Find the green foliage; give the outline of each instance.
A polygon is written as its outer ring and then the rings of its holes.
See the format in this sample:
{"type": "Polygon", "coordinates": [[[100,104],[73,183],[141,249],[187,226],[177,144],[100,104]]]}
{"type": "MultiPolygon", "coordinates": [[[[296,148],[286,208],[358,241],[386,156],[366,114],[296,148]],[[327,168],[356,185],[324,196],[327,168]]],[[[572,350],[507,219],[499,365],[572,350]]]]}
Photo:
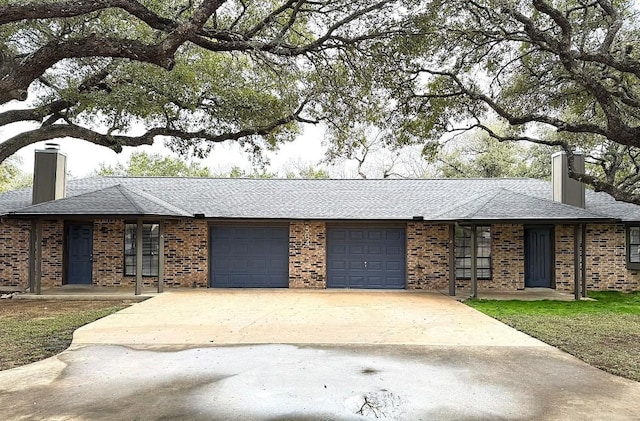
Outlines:
{"type": "MultiPolygon", "coordinates": [[[[329,179],[330,175],[328,171],[322,168],[318,169],[313,168],[309,167],[301,170],[296,178],[311,179],[329,179]]],[[[286,178],[290,178],[288,173],[286,178]]]]}
{"type": "Polygon", "coordinates": [[[277,174],[268,172],[264,169],[259,169],[255,168],[251,171],[246,171],[241,168],[235,165],[228,173],[218,174],[218,177],[225,178],[243,178],[266,179],[270,179],[277,178],[277,174]]]}
{"type": "Polygon", "coordinates": [[[551,170],[551,156],[553,149],[545,146],[512,142],[501,142],[480,131],[475,131],[473,137],[468,135],[457,138],[433,156],[431,160],[438,163],[438,176],[446,178],[488,178],[525,177],[549,179],[551,170]]]}
{"type": "MultiPolygon", "coordinates": [[[[640,203],[640,66],[640,29],[637,2],[625,0],[610,2],[555,1],[545,0],[530,2],[484,0],[475,2],[454,0],[430,2],[428,8],[407,18],[416,35],[402,34],[388,44],[397,70],[393,74],[398,80],[392,95],[396,111],[402,114],[403,124],[392,130],[394,141],[401,145],[421,139],[426,146],[427,157],[433,157],[433,143],[468,130],[488,128],[481,123],[493,120],[511,127],[494,134],[506,141],[526,140],[570,151],[583,151],[587,156],[587,174],[579,178],[596,189],[612,194],[616,199],[640,203]]],[[[542,167],[525,168],[512,158],[522,153],[507,146],[491,146],[491,155],[469,153],[461,147],[452,150],[445,160],[455,164],[447,175],[456,176],[457,168],[477,176],[506,176],[534,174],[545,178],[549,172],[542,167]]],[[[538,160],[526,157],[531,162],[538,160]]]]}
{"type": "Polygon", "coordinates": [[[173,158],[155,153],[149,154],[142,152],[133,152],[126,165],[118,164],[115,166],[105,166],[103,163],[100,168],[95,174],[99,176],[137,176],[141,177],[152,176],[177,177],[210,177],[211,175],[209,168],[203,167],[197,162],[188,163],[178,158],[173,158]]]}
{"type": "MultiPolygon", "coordinates": [[[[29,103],[39,107],[63,103],[63,108],[54,115],[43,115],[58,126],[81,126],[94,132],[69,131],[68,136],[81,138],[119,151],[123,147],[150,143],[150,139],[130,135],[144,130],[151,139],[163,136],[168,147],[180,155],[202,157],[210,153],[215,142],[236,141],[259,160],[263,151],[275,149],[279,143],[291,141],[300,134],[300,122],[329,122],[330,131],[343,141],[354,121],[385,123],[390,98],[388,89],[393,79],[387,68],[378,66],[385,58],[385,48],[391,38],[401,31],[402,21],[408,10],[416,10],[421,3],[415,0],[371,1],[365,0],[324,0],[316,2],[247,1],[224,1],[194,37],[183,43],[171,57],[171,66],[152,64],[154,60],[139,55],[128,57],[129,49],[113,46],[91,57],[78,57],[78,51],[48,67],[42,75],[36,74],[31,81],[29,103]]],[[[174,25],[184,24],[203,2],[171,0],[141,0],[141,4],[150,10],[153,19],[134,16],[122,8],[113,7],[68,18],[31,17],[0,24],[0,49],[19,66],[24,64],[22,58],[38,53],[45,46],[72,40],[80,45],[94,37],[153,48],[173,34],[174,25]]],[[[51,130],[50,124],[42,124],[33,138],[41,138],[51,130]]],[[[0,148],[0,161],[6,158],[0,148]]],[[[76,4],[67,6],[72,12],[76,4]]]]}
{"type": "Polygon", "coordinates": [[[19,167],[20,161],[16,156],[10,158],[1,164],[0,165],[0,193],[11,190],[15,190],[27,187],[32,184],[32,176],[21,171],[19,167]]]}
{"type": "Polygon", "coordinates": [[[327,179],[331,178],[329,172],[324,168],[316,168],[312,165],[301,165],[295,170],[286,172],[286,178],[291,179],[299,178],[304,179],[327,179]]]}

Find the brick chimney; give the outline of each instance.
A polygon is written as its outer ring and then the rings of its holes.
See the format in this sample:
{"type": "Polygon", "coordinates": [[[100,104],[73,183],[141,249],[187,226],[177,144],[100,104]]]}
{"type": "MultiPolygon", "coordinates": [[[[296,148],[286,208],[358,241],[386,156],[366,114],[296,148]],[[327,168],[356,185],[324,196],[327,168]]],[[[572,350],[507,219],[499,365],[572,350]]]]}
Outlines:
{"type": "MultiPolygon", "coordinates": [[[[552,155],[552,172],[553,200],[559,202],[570,205],[583,208],[585,207],[585,188],[583,183],[569,177],[567,157],[565,152],[558,152],[552,155]]],[[[576,152],[574,155],[574,172],[584,174],[585,170],[585,162],[583,153],[576,152]]]]}
{"type": "Polygon", "coordinates": [[[64,198],[66,193],[66,155],[60,152],[60,146],[55,143],[46,143],[44,149],[35,151],[35,159],[33,183],[32,205],[48,201],[64,198]]]}

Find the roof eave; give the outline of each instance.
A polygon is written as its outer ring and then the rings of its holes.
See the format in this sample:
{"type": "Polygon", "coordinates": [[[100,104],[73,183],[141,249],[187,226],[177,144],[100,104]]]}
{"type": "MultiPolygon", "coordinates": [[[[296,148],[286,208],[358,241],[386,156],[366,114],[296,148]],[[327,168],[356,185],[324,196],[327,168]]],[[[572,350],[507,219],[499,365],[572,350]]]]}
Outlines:
{"type": "Polygon", "coordinates": [[[545,218],[477,218],[479,219],[471,218],[464,218],[448,221],[452,223],[471,224],[492,224],[501,223],[534,224],[563,224],[570,225],[588,223],[617,223],[622,222],[618,219],[614,218],[550,218],[545,218]]]}

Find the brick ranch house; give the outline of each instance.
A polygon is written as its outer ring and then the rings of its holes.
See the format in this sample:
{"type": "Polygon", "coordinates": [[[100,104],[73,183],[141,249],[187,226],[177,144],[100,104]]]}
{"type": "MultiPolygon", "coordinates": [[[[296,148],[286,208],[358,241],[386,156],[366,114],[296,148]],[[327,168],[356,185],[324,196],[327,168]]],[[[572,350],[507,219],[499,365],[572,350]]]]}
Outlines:
{"type": "Polygon", "coordinates": [[[454,295],[457,288],[508,290],[541,287],[582,294],[587,290],[640,290],[640,206],[617,202],[606,194],[590,191],[566,176],[566,156],[554,154],[552,182],[530,179],[355,180],[304,180],[99,177],[65,181],[66,157],[53,146],[36,152],[34,188],[0,194],[0,286],[22,290],[81,285],[106,286],[135,286],[138,293],[143,286],[172,287],[350,288],[444,290],[454,295]]]}

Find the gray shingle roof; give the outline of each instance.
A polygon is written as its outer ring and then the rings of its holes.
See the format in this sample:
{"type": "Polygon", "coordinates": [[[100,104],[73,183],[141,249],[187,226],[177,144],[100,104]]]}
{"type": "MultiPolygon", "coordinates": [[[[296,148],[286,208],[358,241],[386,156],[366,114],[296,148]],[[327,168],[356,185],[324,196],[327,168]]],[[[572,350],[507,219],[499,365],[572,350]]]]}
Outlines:
{"type": "Polygon", "coordinates": [[[530,220],[575,219],[610,218],[606,215],[598,214],[594,212],[545,199],[535,197],[501,188],[471,198],[461,205],[448,209],[439,216],[443,218],[450,218],[461,221],[486,220],[503,220],[507,219],[530,220]]]}
{"type": "Polygon", "coordinates": [[[19,210],[20,215],[96,215],[159,216],[191,217],[191,214],[149,194],[119,184],[113,186],[69,197],[62,200],[51,201],[30,206],[19,210]]]}
{"type": "Polygon", "coordinates": [[[617,202],[604,193],[586,192],[586,210],[553,202],[550,182],[532,179],[446,179],[422,180],[341,180],[170,178],[156,177],[97,177],[68,181],[67,198],[30,208],[31,194],[30,189],[0,194],[0,215],[12,212],[19,214],[66,214],[70,215],[93,214],[133,215],[134,210],[152,215],[181,216],[203,214],[209,218],[372,220],[407,220],[415,216],[423,216],[425,220],[496,220],[500,219],[527,220],[621,219],[627,221],[640,221],[640,206],[617,202]]]}

